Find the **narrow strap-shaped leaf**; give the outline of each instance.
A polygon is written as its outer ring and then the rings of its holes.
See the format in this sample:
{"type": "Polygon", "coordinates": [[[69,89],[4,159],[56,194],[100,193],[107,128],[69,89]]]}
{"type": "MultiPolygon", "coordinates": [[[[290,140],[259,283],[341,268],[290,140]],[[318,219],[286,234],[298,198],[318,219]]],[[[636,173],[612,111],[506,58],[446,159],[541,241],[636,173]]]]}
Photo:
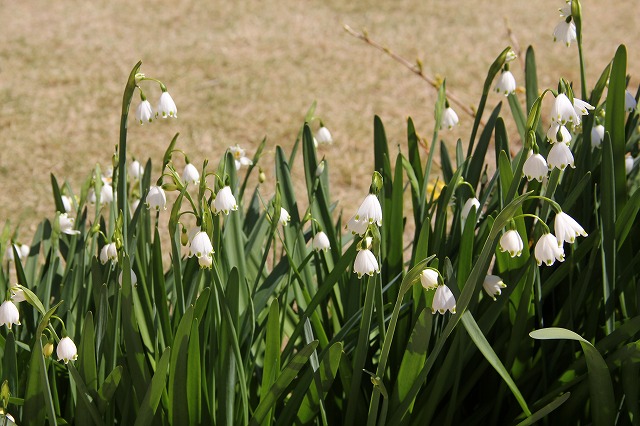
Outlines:
{"type": "Polygon", "coordinates": [[[567,392],[559,396],[551,402],[543,407],[521,422],[516,425],[518,426],[527,426],[532,425],[541,420],[560,406],[569,399],[571,393],[567,392]]]}
{"type": "Polygon", "coordinates": [[[317,339],[300,350],[286,366],[263,400],[258,405],[250,422],[252,426],[260,425],[264,421],[265,417],[276,403],[280,396],[302,368],[307,362],[318,344],[317,339]]]}
{"type": "Polygon", "coordinates": [[[594,425],[598,426],[614,424],[616,413],[616,406],[610,373],[606,363],[597,349],[589,342],[576,333],[572,331],[562,328],[553,327],[532,331],[529,335],[535,339],[545,340],[550,339],[562,339],[578,341],[583,349],[589,373],[589,384],[591,399],[591,409],[594,425]]]}
{"type": "Polygon", "coordinates": [[[190,306],[187,310],[182,318],[174,336],[169,373],[168,386],[169,408],[168,413],[173,425],[178,425],[186,419],[189,418],[186,385],[187,387],[187,368],[189,337],[193,320],[194,307],[190,306]]]}
{"type": "Polygon", "coordinates": [[[157,367],[149,386],[141,403],[140,404],[135,423],[135,426],[142,426],[151,425],[156,411],[166,385],[167,375],[167,369],[169,365],[171,352],[171,348],[167,347],[163,353],[157,365],[157,367]]]}
{"type": "Polygon", "coordinates": [[[194,318],[191,327],[188,346],[186,386],[186,398],[188,405],[188,418],[190,424],[201,424],[201,409],[202,403],[201,380],[202,375],[200,353],[199,331],[198,328],[199,322],[197,318],[194,318]]]}
{"type": "Polygon", "coordinates": [[[98,390],[98,395],[99,399],[97,401],[98,407],[101,413],[104,414],[119,384],[122,377],[123,367],[118,365],[107,377],[104,381],[101,386],[98,390]]]}
{"type": "MultiPolygon", "coordinates": [[[[271,387],[276,380],[280,372],[280,349],[281,345],[280,338],[279,315],[279,304],[277,299],[274,299],[271,304],[267,320],[265,343],[265,350],[263,371],[262,382],[260,390],[260,399],[263,400],[267,395],[271,387]]],[[[272,420],[271,415],[268,415],[261,424],[269,426],[272,420]]]]}
{"type": "Polygon", "coordinates": [[[525,400],[517,386],[507,371],[497,355],[478,326],[473,316],[470,311],[466,311],[462,316],[461,320],[470,337],[487,360],[503,379],[513,394],[526,415],[530,417],[531,413],[525,400]]]}

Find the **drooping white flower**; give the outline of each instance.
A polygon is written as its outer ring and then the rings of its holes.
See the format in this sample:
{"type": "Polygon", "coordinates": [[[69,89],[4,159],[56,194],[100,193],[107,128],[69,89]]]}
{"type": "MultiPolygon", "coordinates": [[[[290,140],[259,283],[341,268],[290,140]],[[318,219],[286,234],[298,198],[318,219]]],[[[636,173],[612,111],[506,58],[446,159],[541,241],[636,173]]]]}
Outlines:
{"type": "Polygon", "coordinates": [[[13,244],[8,246],[5,252],[4,260],[7,262],[14,262],[14,246],[18,254],[18,259],[22,259],[29,256],[30,250],[30,246],[25,244],[13,244]]]}
{"type": "Polygon", "coordinates": [[[568,123],[572,123],[574,125],[580,125],[580,117],[576,111],[572,103],[564,93],[560,93],[555,99],[552,109],[551,118],[552,122],[557,123],[564,125],[568,123]]]}
{"type": "Polygon", "coordinates": [[[283,226],[287,226],[291,219],[291,217],[287,210],[281,207],[280,218],[279,216],[279,221],[283,226]]]}
{"type": "Polygon", "coordinates": [[[365,233],[368,227],[368,222],[362,221],[357,221],[355,220],[355,216],[352,216],[347,223],[346,228],[354,234],[357,234],[361,236],[365,233]]]}
{"type": "Polygon", "coordinates": [[[553,34],[554,41],[560,41],[564,43],[568,48],[571,43],[577,40],[577,35],[576,28],[575,24],[571,18],[567,18],[567,19],[560,21],[555,28],[553,34]]]}
{"type": "Polygon", "coordinates": [[[333,142],[332,136],[330,132],[326,127],[322,126],[323,127],[320,127],[316,133],[315,138],[317,142],[317,144],[332,144],[333,142]]]}
{"type": "Polygon", "coordinates": [[[568,145],[564,143],[555,143],[549,152],[547,160],[548,160],[548,165],[550,169],[555,167],[563,171],[568,165],[575,169],[574,158],[570,149],[568,145]]]}
{"type": "Polygon", "coordinates": [[[157,108],[156,115],[156,119],[158,116],[162,116],[162,118],[172,117],[177,118],[177,108],[175,103],[171,96],[167,91],[163,91],[160,97],[157,108]]]}
{"type": "MultiPolygon", "coordinates": [[[[137,284],[137,277],[133,269],[130,270],[131,274],[130,275],[131,279],[131,283],[132,287],[135,287],[137,284]]],[[[123,272],[121,271],[118,277],[118,282],[120,286],[122,288],[123,272]]]]}
{"type": "Polygon", "coordinates": [[[508,70],[503,70],[497,80],[495,87],[495,91],[500,94],[504,94],[506,97],[510,94],[515,94],[516,88],[516,81],[512,73],[508,70]]]}
{"type": "Polygon", "coordinates": [[[554,143],[561,142],[566,144],[570,144],[572,138],[570,133],[565,126],[558,123],[552,123],[547,133],[547,138],[549,139],[550,143],[554,143]]]}
{"type": "Polygon", "coordinates": [[[359,279],[365,274],[371,276],[375,273],[380,273],[380,269],[376,257],[369,249],[359,250],[355,259],[353,269],[354,273],[357,273],[359,279]]]}
{"type": "Polygon", "coordinates": [[[77,352],[77,348],[74,342],[68,337],[63,337],[58,344],[56,351],[58,357],[58,361],[62,361],[66,364],[70,361],[74,361],[78,358],[77,352]]]}
{"type": "Polygon", "coordinates": [[[438,271],[432,268],[425,268],[422,272],[420,276],[421,285],[427,290],[435,290],[438,286],[438,281],[439,275],[438,271]]]}
{"type": "Polygon", "coordinates": [[[113,202],[114,196],[113,191],[113,187],[109,184],[104,184],[102,185],[100,195],[100,200],[101,204],[105,204],[113,202]]]}
{"type": "Polygon", "coordinates": [[[356,221],[361,222],[365,222],[369,224],[375,223],[380,227],[382,223],[382,209],[379,201],[377,197],[373,194],[368,194],[363,201],[357,211],[354,217],[356,221]]]}
{"type": "Polygon", "coordinates": [[[213,204],[213,208],[215,215],[221,212],[228,216],[230,211],[236,211],[238,207],[236,200],[229,186],[225,186],[217,193],[213,204]]]}
{"type": "Polygon", "coordinates": [[[529,150],[529,156],[523,166],[523,174],[527,177],[528,181],[535,179],[541,182],[547,176],[548,170],[548,166],[546,161],[541,154],[532,154],[533,151],[529,150]]]}
{"type": "Polygon", "coordinates": [[[625,166],[626,174],[630,174],[633,169],[634,165],[634,160],[633,156],[629,153],[628,153],[625,158],[625,166]]]}
{"type": "Polygon", "coordinates": [[[506,55],[505,58],[505,63],[509,63],[515,60],[517,57],[516,53],[512,50],[509,50],[506,55]]]}
{"type": "Polygon", "coordinates": [[[519,233],[515,230],[509,230],[503,234],[499,241],[499,245],[501,252],[508,252],[511,257],[516,257],[521,255],[524,245],[521,237],[519,233]]]}
{"type": "Polygon", "coordinates": [[[312,240],[312,248],[318,251],[325,251],[329,249],[330,247],[330,242],[327,235],[324,231],[319,231],[321,232],[317,232],[312,240]]]}
{"type": "Polygon", "coordinates": [[[135,181],[137,181],[141,179],[144,173],[144,168],[140,163],[139,161],[135,160],[130,163],[130,164],[128,168],[128,173],[129,177],[135,181]]]}
{"type": "Polygon", "coordinates": [[[110,243],[106,244],[102,247],[100,254],[100,261],[104,266],[108,261],[112,261],[113,263],[117,263],[118,259],[117,252],[117,248],[115,242],[110,243]]]}
{"type": "Polygon", "coordinates": [[[249,166],[253,164],[252,160],[245,156],[245,150],[236,144],[235,146],[228,147],[233,156],[235,161],[236,170],[238,170],[243,166],[249,166]]]}
{"type": "Polygon", "coordinates": [[[192,183],[197,185],[200,179],[200,175],[196,167],[191,163],[187,163],[184,169],[182,174],[182,178],[183,182],[187,185],[192,183]]]}
{"type": "Polygon", "coordinates": [[[64,195],[62,195],[61,198],[62,203],[65,211],[66,213],[70,213],[71,212],[73,207],[71,197],[64,195]]]}
{"type": "Polygon", "coordinates": [[[559,246],[565,242],[573,243],[575,241],[575,237],[580,236],[586,237],[587,234],[580,224],[569,215],[563,212],[561,212],[556,214],[554,222],[554,230],[559,246]]]}
{"type": "Polygon", "coordinates": [[[497,296],[501,294],[501,289],[507,287],[499,276],[493,275],[487,275],[483,282],[483,287],[486,293],[495,301],[497,296]]]}
{"type": "Polygon", "coordinates": [[[451,107],[447,107],[443,112],[442,118],[441,129],[446,128],[450,130],[459,123],[459,119],[456,113],[451,107]]]}
{"type": "Polygon", "coordinates": [[[461,218],[463,222],[465,222],[468,216],[471,211],[471,209],[475,207],[477,216],[476,217],[480,216],[478,215],[480,207],[480,203],[478,199],[474,197],[471,198],[467,199],[461,211],[461,218]]]}
{"type": "Polygon", "coordinates": [[[574,110],[575,110],[577,114],[584,116],[584,115],[588,115],[590,110],[594,110],[594,106],[578,98],[573,97],[573,102],[574,110]]]}
{"type": "Polygon", "coordinates": [[[0,325],[6,325],[8,329],[11,329],[12,324],[20,325],[19,316],[19,312],[16,306],[12,301],[6,300],[0,306],[0,325]]]}
{"type": "Polygon", "coordinates": [[[136,110],[136,118],[141,125],[145,123],[151,123],[153,119],[153,114],[152,107],[149,101],[145,99],[141,101],[136,110]]]}
{"type": "Polygon", "coordinates": [[[445,285],[439,285],[436,290],[434,296],[432,304],[432,313],[435,315],[436,311],[443,315],[448,309],[452,314],[456,314],[456,301],[454,296],[450,289],[445,285]]]}
{"type": "Polygon", "coordinates": [[[26,298],[25,293],[23,289],[18,287],[13,287],[11,290],[11,301],[15,304],[17,304],[26,300],[26,298]]]}
{"type": "Polygon", "coordinates": [[[603,125],[597,125],[592,128],[591,133],[591,144],[592,148],[600,148],[603,140],[604,140],[605,129],[603,125]]]}
{"type": "Polygon", "coordinates": [[[207,233],[199,231],[194,236],[190,243],[189,256],[190,257],[195,255],[197,257],[205,256],[209,256],[213,254],[214,250],[210,239],[207,233]]]}
{"type": "Polygon", "coordinates": [[[632,93],[628,90],[626,90],[625,93],[625,111],[630,113],[634,111],[636,109],[637,103],[637,102],[635,98],[632,93]]]}
{"type": "Polygon", "coordinates": [[[59,222],[60,232],[70,235],[76,235],[80,234],[80,230],[74,230],[74,225],[75,219],[68,217],[68,213],[61,213],[58,218],[59,222]]]}
{"type": "Polygon", "coordinates": [[[542,235],[536,244],[534,251],[534,253],[538,266],[542,265],[544,262],[548,267],[554,264],[557,259],[560,262],[564,261],[564,248],[559,244],[557,239],[553,234],[547,233],[542,235]]]}
{"type": "Polygon", "coordinates": [[[145,203],[149,209],[157,210],[161,209],[166,210],[166,196],[165,192],[161,186],[150,186],[149,191],[145,199],[145,203]]]}

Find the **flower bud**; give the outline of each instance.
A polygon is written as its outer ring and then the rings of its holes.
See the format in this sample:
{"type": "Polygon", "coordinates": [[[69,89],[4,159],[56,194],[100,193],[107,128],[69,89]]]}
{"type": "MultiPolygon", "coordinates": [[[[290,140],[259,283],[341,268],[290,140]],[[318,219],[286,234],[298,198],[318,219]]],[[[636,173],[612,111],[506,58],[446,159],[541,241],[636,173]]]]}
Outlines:
{"type": "Polygon", "coordinates": [[[47,342],[43,347],[43,354],[45,358],[48,358],[52,355],[54,348],[53,344],[51,342],[47,342]]]}

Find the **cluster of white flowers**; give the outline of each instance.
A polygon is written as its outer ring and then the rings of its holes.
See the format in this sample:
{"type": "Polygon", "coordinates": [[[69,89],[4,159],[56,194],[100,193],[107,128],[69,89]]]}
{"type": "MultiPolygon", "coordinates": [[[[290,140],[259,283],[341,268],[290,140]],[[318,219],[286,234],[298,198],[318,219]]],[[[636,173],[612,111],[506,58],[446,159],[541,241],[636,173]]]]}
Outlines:
{"type": "Polygon", "coordinates": [[[581,116],[588,114],[595,107],[580,99],[574,97],[572,102],[566,94],[560,93],[555,99],[551,115],[551,124],[547,134],[547,138],[552,145],[546,160],[542,155],[529,149],[527,158],[523,167],[523,172],[529,181],[535,179],[542,182],[547,175],[549,170],[553,168],[557,168],[563,170],[568,166],[575,168],[573,155],[570,148],[572,138],[570,133],[566,126],[571,126],[575,129],[581,124],[581,116]]]}
{"type": "Polygon", "coordinates": [[[513,50],[507,52],[505,59],[505,63],[502,70],[500,75],[498,77],[494,90],[498,93],[507,96],[511,94],[515,94],[517,86],[515,78],[509,69],[509,63],[516,59],[517,56],[513,50]]]}
{"type": "MultiPolygon", "coordinates": [[[[548,232],[544,233],[539,239],[534,248],[534,254],[539,267],[543,263],[549,266],[553,265],[556,260],[560,262],[564,261],[564,251],[563,244],[566,242],[573,243],[576,237],[581,236],[586,237],[587,234],[580,224],[568,214],[561,211],[556,214],[554,222],[554,229],[555,235],[548,232]]],[[[521,255],[524,245],[521,237],[518,231],[511,229],[504,233],[500,239],[499,243],[499,247],[502,252],[508,252],[511,257],[516,257],[521,255]]]]}
{"type": "MultiPolygon", "coordinates": [[[[355,215],[347,222],[347,229],[353,233],[361,236],[365,236],[370,226],[376,225],[381,227],[382,223],[382,209],[379,201],[376,195],[370,193],[365,198],[359,207],[355,215]]],[[[360,279],[364,274],[372,276],[375,273],[380,273],[379,264],[374,254],[370,249],[372,238],[368,236],[361,241],[365,244],[359,245],[353,269],[360,279]]]]}
{"type": "Polygon", "coordinates": [[[563,7],[559,9],[560,15],[563,19],[556,25],[553,34],[554,41],[561,41],[568,47],[573,42],[577,40],[577,35],[576,26],[572,14],[572,4],[571,0],[568,0],[563,7]]]}
{"type": "Polygon", "coordinates": [[[205,268],[210,268],[213,262],[214,249],[210,239],[206,232],[199,231],[190,239],[189,250],[189,257],[197,256],[200,267],[205,268]]]}
{"type": "Polygon", "coordinates": [[[449,288],[440,281],[440,274],[436,268],[425,268],[420,275],[420,281],[422,286],[427,290],[435,290],[431,309],[433,314],[438,313],[443,314],[448,310],[455,315],[456,311],[456,302],[455,297],[449,288]]]}
{"type": "Polygon", "coordinates": [[[115,241],[110,243],[106,244],[102,247],[99,257],[100,261],[103,265],[110,261],[114,264],[118,262],[118,255],[115,241]]]}
{"type": "Polygon", "coordinates": [[[136,118],[141,124],[153,122],[153,118],[163,117],[162,118],[172,117],[177,118],[177,108],[175,103],[170,94],[164,88],[158,102],[155,114],[154,113],[151,104],[141,92],[141,101],[136,110],[136,118]]]}

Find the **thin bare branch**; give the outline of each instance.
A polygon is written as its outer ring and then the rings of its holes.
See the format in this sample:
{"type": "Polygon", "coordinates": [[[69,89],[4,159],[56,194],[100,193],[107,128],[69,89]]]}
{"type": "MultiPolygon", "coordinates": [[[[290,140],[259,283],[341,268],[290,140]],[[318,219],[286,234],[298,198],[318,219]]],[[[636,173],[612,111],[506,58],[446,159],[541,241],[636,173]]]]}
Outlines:
{"type": "MultiPolygon", "coordinates": [[[[414,63],[395,53],[388,48],[373,40],[369,36],[366,32],[357,32],[348,25],[344,25],[345,31],[351,35],[363,41],[369,45],[383,52],[399,63],[407,68],[437,90],[440,86],[441,82],[434,78],[424,73],[421,61],[414,63]]],[[[462,101],[453,93],[447,89],[447,98],[449,102],[455,104],[464,112],[472,117],[475,117],[475,111],[462,101]]]]}

